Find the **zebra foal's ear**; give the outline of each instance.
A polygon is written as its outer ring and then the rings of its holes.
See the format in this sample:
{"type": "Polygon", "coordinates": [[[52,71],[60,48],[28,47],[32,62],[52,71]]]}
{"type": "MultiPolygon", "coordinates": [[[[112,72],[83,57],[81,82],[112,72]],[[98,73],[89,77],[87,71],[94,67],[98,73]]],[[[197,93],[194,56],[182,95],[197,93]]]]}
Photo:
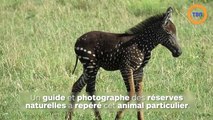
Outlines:
{"type": "Polygon", "coordinates": [[[165,15],[163,22],[163,25],[166,25],[169,19],[171,18],[173,10],[172,7],[169,7],[166,12],[165,15]]]}

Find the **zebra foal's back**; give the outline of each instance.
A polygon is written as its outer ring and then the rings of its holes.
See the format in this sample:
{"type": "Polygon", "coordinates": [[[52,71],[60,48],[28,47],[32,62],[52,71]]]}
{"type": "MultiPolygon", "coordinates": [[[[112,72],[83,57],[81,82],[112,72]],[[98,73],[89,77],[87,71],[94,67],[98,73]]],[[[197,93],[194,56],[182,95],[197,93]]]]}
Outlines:
{"type": "Polygon", "coordinates": [[[89,32],[81,36],[77,41],[75,45],[75,50],[76,54],[82,63],[86,67],[89,63],[90,65],[92,64],[96,66],[97,67],[102,67],[107,70],[116,70],[120,69],[121,66],[120,65],[122,62],[122,58],[126,52],[129,52],[122,46],[125,42],[126,43],[133,37],[132,35],[122,34],[109,33],[105,32],[95,31],[91,31],[93,32],[89,32]]]}

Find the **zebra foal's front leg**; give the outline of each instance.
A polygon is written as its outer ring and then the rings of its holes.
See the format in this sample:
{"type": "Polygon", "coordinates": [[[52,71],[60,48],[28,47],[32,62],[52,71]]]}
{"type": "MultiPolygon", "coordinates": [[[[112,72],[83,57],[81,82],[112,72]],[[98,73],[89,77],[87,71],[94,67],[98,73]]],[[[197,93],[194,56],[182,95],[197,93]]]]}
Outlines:
{"type": "MultiPolygon", "coordinates": [[[[133,73],[134,83],[135,81],[135,87],[136,95],[141,97],[140,98],[142,97],[142,90],[143,86],[142,85],[143,71],[144,70],[140,69],[136,71],[133,73]]],[[[144,120],[144,118],[143,114],[142,109],[138,109],[137,114],[137,116],[138,120],[144,120]]],[[[137,100],[137,104],[141,104],[141,100],[137,100]]]]}
{"type": "MultiPolygon", "coordinates": [[[[121,70],[121,73],[126,86],[127,91],[129,96],[129,101],[126,101],[127,103],[130,102],[131,98],[132,100],[132,97],[135,93],[135,89],[133,75],[133,70],[131,69],[123,69],[125,70],[121,70]]],[[[122,116],[125,109],[124,108],[119,111],[117,113],[115,120],[120,120],[122,116]]]]}

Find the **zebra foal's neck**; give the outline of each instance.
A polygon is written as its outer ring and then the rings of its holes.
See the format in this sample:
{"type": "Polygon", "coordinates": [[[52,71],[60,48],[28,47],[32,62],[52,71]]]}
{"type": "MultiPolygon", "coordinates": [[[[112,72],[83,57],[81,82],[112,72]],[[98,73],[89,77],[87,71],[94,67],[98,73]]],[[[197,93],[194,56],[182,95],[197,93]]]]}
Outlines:
{"type": "Polygon", "coordinates": [[[161,42],[160,39],[163,39],[161,35],[160,37],[159,31],[157,31],[161,24],[163,17],[164,19],[164,14],[160,14],[155,16],[154,16],[147,19],[148,20],[143,21],[135,26],[129,29],[124,33],[127,35],[131,35],[136,36],[131,40],[133,40],[146,51],[151,51],[153,49],[161,42]]]}
{"type": "MultiPolygon", "coordinates": [[[[122,44],[122,47],[125,48],[129,46],[133,46],[137,45],[139,49],[143,51],[145,53],[150,53],[158,44],[157,42],[152,39],[155,39],[155,35],[151,36],[151,35],[148,36],[143,33],[142,34],[138,34],[134,35],[134,37],[125,43],[122,44]]],[[[134,46],[133,48],[135,48],[134,46]]]]}

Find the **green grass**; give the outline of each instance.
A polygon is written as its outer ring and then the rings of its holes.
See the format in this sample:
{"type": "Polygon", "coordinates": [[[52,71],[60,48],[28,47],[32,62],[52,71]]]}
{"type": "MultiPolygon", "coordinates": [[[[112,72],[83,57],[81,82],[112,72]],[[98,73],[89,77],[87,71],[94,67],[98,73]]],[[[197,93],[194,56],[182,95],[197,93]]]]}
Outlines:
{"type": "MultiPolygon", "coordinates": [[[[207,9],[208,18],[203,25],[194,25],[189,22],[186,15],[190,2],[178,2],[157,0],[153,3],[149,0],[142,2],[135,0],[110,0],[112,1],[104,0],[56,0],[52,1],[42,0],[1,0],[0,11],[0,120],[62,120],[65,114],[65,110],[57,111],[36,111],[32,110],[26,111],[20,109],[18,96],[24,92],[29,92],[32,94],[38,92],[53,92],[55,91],[69,94],[72,85],[82,73],[82,66],[79,64],[74,75],[70,75],[75,62],[74,45],[77,38],[84,33],[89,31],[96,30],[114,32],[123,32],[151,15],[165,11],[169,5],[173,6],[175,9],[173,20],[177,28],[181,46],[183,50],[182,56],[176,59],[172,57],[170,52],[161,46],[159,46],[153,51],[150,63],[146,66],[144,76],[144,92],[155,94],[160,93],[182,93],[185,91],[193,92],[194,98],[195,109],[189,112],[183,111],[145,111],[145,120],[213,120],[213,87],[212,89],[213,81],[213,61],[212,20],[212,10],[213,2],[207,0],[202,2],[207,9]]],[[[97,91],[104,92],[123,92],[125,88],[118,71],[114,72],[108,72],[100,69],[97,80],[97,91]]],[[[75,112],[74,120],[90,120],[94,119],[92,110],[91,112],[75,112]]],[[[110,120],[115,117],[115,112],[102,111],[102,116],[104,120],[110,120]]],[[[122,120],[136,120],[136,112],[127,112],[122,120]]]]}

